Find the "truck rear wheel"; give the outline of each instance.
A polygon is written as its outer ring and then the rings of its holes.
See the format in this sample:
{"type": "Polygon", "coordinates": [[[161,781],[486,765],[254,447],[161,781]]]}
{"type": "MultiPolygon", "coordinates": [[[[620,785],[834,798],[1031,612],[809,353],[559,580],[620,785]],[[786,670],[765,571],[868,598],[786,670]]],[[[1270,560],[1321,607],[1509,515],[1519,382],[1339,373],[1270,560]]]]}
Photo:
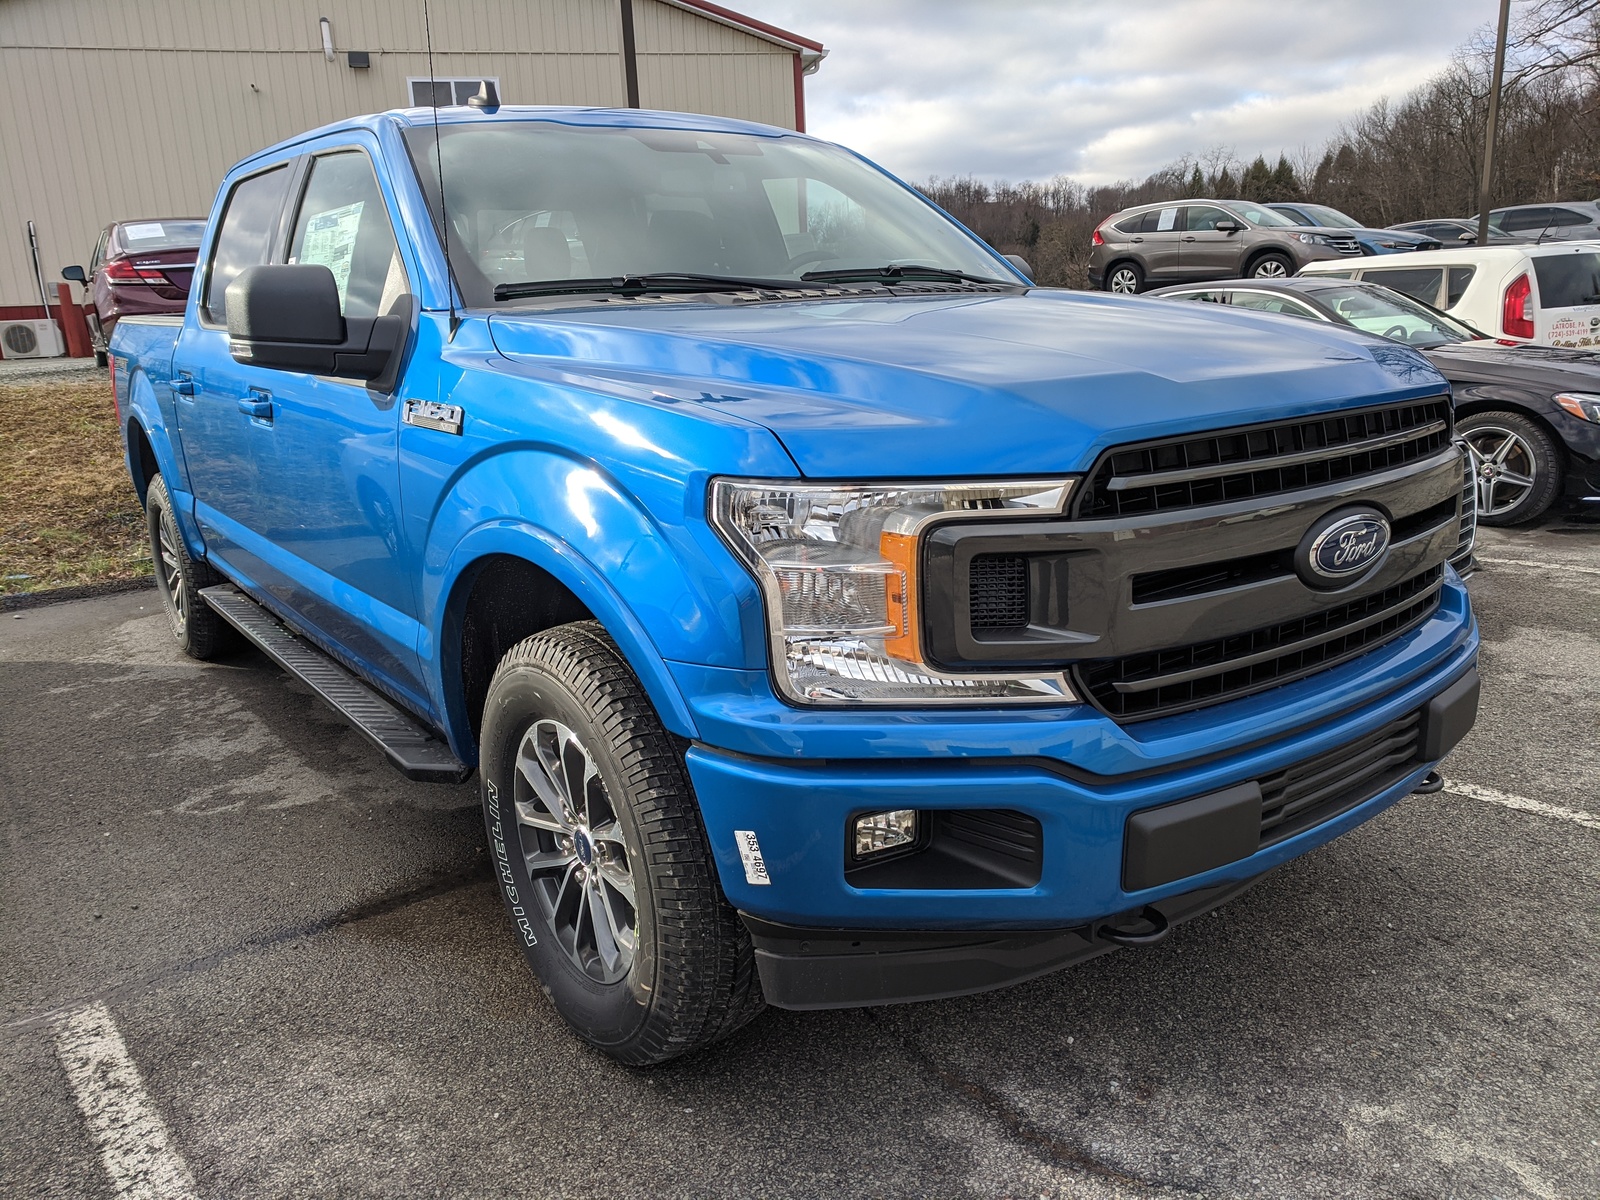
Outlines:
{"type": "Polygon", "coordinates": [[[146,517],[157,591],[168,616],[175,639],[186,654],[200,660],[208,660],[236,647],[239,639],[231,626],[204,602],[198,590],[224,581],[208,564],[191,559],[177,525],[163,476],[156,474],[151,480],[146,491],[146,517]]]}
{"type": "Polygon", "coordinates": [[[523,954],[559,1013],[582,1039],[627,1065],[649,1065],[695,1050],[741,1027],[763,1008],[748,932],[724,897],[681,753],[616,648],[597,623],[580,621],[531,636],[505,654],[488,688],[480,739],[481,790],[494,869],[523,954]]]}

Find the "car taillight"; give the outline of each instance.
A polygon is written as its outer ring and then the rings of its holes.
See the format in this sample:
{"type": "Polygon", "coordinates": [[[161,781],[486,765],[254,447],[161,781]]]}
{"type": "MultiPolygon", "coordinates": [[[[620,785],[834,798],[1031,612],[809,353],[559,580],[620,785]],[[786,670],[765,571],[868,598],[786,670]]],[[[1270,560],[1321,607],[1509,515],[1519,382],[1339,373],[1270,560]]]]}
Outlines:
{"type": "Polygon", "coordinates": [[[1100,246],[1104,245],[1104,240],[1098,227],[1093,231],[1091,240],[1093,246],[1100,246]]]}
{"type": "Polygon", "coordinates": [[[1529,276],[1525,273],[1516,278],[1504,291],[1502,321],[1504,332],[1513,337],[1532,338],[1536,335],[1534,323],[1528,312],[1529,301],[1531,296],[1531,282],[1529,276]]]}
{"type": "Polygon", "coordinates": [[[116,283],[164,284],[168,282],[164,274],[159,270],[137,268],[127,259],[117,259],[107,264],[106,273],[109,280],[116,283]]]}

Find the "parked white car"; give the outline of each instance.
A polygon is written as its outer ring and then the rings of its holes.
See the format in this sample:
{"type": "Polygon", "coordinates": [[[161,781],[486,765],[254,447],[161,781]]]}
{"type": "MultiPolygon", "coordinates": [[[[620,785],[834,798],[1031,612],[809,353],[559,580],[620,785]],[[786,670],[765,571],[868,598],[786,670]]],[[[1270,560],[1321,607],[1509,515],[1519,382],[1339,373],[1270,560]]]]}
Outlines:
{"type": "Polygon", "coordinates": [[[1600,348],[1600,241],[1532,245],[1447,248],[1435,251],[1395,254],[1352,261],[1309,262],[1298,272],[1303,275],[1346,277],[1377,283],[1420,299],[1493,337],[1514,341],[1582,348],[1600,348]]]}

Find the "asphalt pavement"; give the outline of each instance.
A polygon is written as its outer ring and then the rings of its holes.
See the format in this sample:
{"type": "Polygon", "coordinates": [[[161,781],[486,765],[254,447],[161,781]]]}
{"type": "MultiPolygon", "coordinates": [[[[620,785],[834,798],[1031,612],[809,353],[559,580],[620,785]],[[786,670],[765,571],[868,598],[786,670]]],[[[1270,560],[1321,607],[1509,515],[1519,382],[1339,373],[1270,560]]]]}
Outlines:
{"type": "Polygon", "coordinates": [[[0,1194],[8,1196],[895,1196],[1595,1198],[1600,1186],[1600,525],[1552,519],[1533,531],[1485,532],[1472,589],[1484,636],[1483,707],[1475,731],[1447,762],[1448,791],[1412,798],[1147,950],[1125,951],[1010,990],[948,1002],[832,1013],[770,1013],[714,1051],[652,1072],[621,1068],[570,1038],[518,957],[488,870],[475,787],[409,784],[305,690],[253,653],[200,665],[176,652],[151,591],[0,613],[0,1194]]]}

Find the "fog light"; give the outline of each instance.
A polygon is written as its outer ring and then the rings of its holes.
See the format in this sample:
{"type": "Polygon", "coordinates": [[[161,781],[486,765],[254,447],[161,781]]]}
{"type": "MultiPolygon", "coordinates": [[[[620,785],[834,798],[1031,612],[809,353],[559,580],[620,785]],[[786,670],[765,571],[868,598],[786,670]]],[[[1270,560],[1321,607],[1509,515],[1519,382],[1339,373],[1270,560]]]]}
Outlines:
{"type": "Polygon", "coordinates": [[[888,851],[913,845],[917,841],[918,815],[916,810],[903,809],[862,815],[854,820],[854,855],[858,860],[888,851]]]}

